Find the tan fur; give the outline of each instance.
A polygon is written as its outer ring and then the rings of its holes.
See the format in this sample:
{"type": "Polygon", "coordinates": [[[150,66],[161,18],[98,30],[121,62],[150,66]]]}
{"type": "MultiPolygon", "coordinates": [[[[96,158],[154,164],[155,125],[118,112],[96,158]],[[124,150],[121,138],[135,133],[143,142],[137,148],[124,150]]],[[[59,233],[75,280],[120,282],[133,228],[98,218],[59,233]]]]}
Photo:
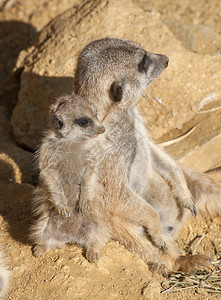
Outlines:
{"type": "Polygon", "coordinates": [[[165,56],[146,52],[141,46],[135,42],[110,38],[95,41],[85,47],[79,56],[75,77],[75,92],[92,100],[98,111],[98,117],[106,128],[106,134],[100,138],[97,153],[96,173],[98,177],[98,181],[102,187],[98,198],[104,199],[99,211],[111,225],[111,237],[119,241],[129,249],[138,253],[148,264],[152,270],[156,270],[164,274],[169,271],[179,269],[188,271],[209,262],[206,256],[201,255],[185,258],[185,263],[182,263],[173,245],[173,240],[182,225],[190,213],[182,207],[188,208],[192,214],[197,214],[193,197],[194,197],[200,213],[208,212],[214,215],[215,209],[220,216],[220,207],[221,186],[203,175],[192,170],[186,170],[179,166],[151,140],[147,133],[142,119],[135,106],[142,93],[151,82],[160,75],[163,69],[167,66],[168,60],[165,56]],[[142,220],[149,217],[145,210],[143,199],[156,210],[160,218],[163,234],[163,238],[166,242],[168,247],[168,254],[164,253],[158,249],[145,234],[142,220]],[[139,209],[142,213],[138,214],[139,209]]]}
{"type": "MultiPolygon", "coordinates": [[[[78,97],[72,95],[60,98],[52,107],[52,120],[64,122],[64,128],[51,131],[45,136],[39,152],[40,184],[35,194],[35,199],[38,212],[40,216],[33,228],[32,235],[36,244],[34,248],[34,255],[39,256],[54,248],[68,242],[76,242],[87,249],[86,256],[90,262],[98,258],[99,251],[111,233],[111,238],[118,239],[112,227],[116,228],[109,216],[104,214],[111,206],[112,219],[124,219],[126,223],[133,225],[135,219],[144,237],[148,236],[152,243],[157,246],[160,250],[167,251],[167,246],[163,239],[159,216],[156,210],[131,189],[127,183],[127,174],[119,174],[122,189],[111,194],[111,188],[116,177],[122,158],[121,150],[117,147],[113,150],[111,142],[105,139],[106,154],[104,156],[100,146],[104,144],[99,142],[99,138],[95,143],[90,140],[83,140],[83,133],[74,133],[77,125],[67,125],[83,114],[90,117],[98,123],[97,117],[93,116],[83,101],[79,96],[77,107],[74,100],[78,97]],[[109,178],[95,167],[97,160],[101,161],[100,168],[106,170],[109,165],[109,158],[111,158],[111,168],[114,163],[114,168],[109,173],[109,178]],[[79,209],[88,215],[82,216],[78,210],[79,209]],[[87,205],[92,203],[93,198],[95,198],[89,211],[87,205]],[[98,181],[97,170],[100,177],[102,181],[98,181]],[[108,191],[104,187],[105,183],[109,187],[108,191]],[[107,182],[110,177],[111,181],[107,182]]],[[[137,140],[131,134],[132,140],[124,140],[132,150],[137,140]]],[[[116,111],[114,106],[110,118],[114,117],[115,113],[119,114],[119,107],[116,111]]],[[[127,156],[124,156],[123,161],[127,160],[127,156]]],[[[128,159],[131,160],[130,153],[128,159]]]]}
{"type": "Polygon", "coordinates": [[[99,249],[105,242],[109,235],[108,229],[102,217],[96,209],[96,203],[92,206],[95,208],[87,213],[87,219],[84,215],[93,199],[94,188],[96,176],[93,171],[94,159],[92,150],[99,137],[92,139],[105,131],[104,127],[98,120],[96,116],[96,111],[93,105],[87,100],[81,97],[73,95],[60,97],[51,108],[52,122],[52,128],[48,131],[38,152],[38,166],[40,170],[40,177],[39,184],[34,194],[35,210],[38,217],[36,222],[33,226],[30,235],[35,245],[33,251],[35,256],[39,256],[47,252],[54,247],[61,247],[66,243],[77,243],[85,248],[88,259],[93,260],[97,258],[99,254],[99,249]],[[82,119],[88,121],[86,128],[79,125],[79,119],[82,123],[82,119]]]}

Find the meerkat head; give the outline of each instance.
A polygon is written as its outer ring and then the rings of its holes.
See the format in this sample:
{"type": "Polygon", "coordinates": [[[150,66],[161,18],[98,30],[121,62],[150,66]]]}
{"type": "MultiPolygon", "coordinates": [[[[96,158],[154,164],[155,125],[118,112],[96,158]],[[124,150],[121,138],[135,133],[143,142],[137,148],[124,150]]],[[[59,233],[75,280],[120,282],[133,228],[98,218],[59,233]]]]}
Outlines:
{"type": "Polygon", "coordinates": [[[88,100],[82,97],[71,94],[73,95],[68,95],[58,98],[56,102],[50,107],[51,119],[53,129],[58,137],[73,138],[79,138],[79,139],[87,137],[95,137],[105,132],[105,128],[97,118],[97,111],[94,105],[88,100]]]}
{"type": "Polygon", "coordinates": [[[121,102],[129,108],[131,104],[135,105],[148,85],[157,78],[160,74],[168,65],[168,58],[164,55],[151,53],[146,51],[138,44],[132,41],[116,39],[114,38],[107,38],[93,41],[83,49],[79,56],[75,74],[75,92],[80,95],[91,98],[95,103],[99,111],[103,106],[107,109],[115,102],[121,102]]]}

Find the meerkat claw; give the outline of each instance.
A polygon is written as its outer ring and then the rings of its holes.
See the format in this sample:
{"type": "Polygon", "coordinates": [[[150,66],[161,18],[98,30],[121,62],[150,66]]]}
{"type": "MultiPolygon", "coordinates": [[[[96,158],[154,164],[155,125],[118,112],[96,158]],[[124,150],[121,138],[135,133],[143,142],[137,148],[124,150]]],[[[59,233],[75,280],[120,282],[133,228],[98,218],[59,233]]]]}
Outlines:
{"type": "Polygon", "coordinates": [[[161,249],[166,255],[168,252],[168,248],[166,244],[166,243],[165,241],[161,247],[161,249]]]}
{"type": "Polygon", "coordinates": [[[197,211],[195,205],[191,207],[187,206],[184,207],[188,209],[191,211],[192,216],[196,216],[195,217],[197,216],[197,211]]]}
{"type": "Polygon", "coordinates": [[[160,241],[155,241],[154,243],[157,247],[158,248],[166,254],[168,253],[168,250],[166,242],[164,241],[160,238],[160,241]]]}
{"type": "Polygon", "coordinates": [[[46,247],[42,245],[34,245],[32,249],[33,255],[36,257],[40,257],[47,253],[46,247]]]}
{"type": "Polygon", "coordinates": [[[86,202],[85,202],[81,204],[79,204],[79,210],[82,214],[83,216],[87,214],[87,213],[90,209],[90,206],[87,200],[86,202]]]}
{"type": "Polygon", "coordinates": [[[195,206],[195,204],[191,210],[192,215],[196,217],[197,215],[197,211],[195,206]]]}
{"type": "Polygon", "coordinates": [[[185,205],[185,209],[186,208],[190,210],[192,215],[195,216],[197,216],[197,210],[195,204],[195,199],[194,201],[193,197],[191,197],[191,203],[192,201],[191,205],[187,204],[189,205],[185,205]]]}
{"type": "Polygon", "coordinates": [[[59,215],[60,215],[65,218],[66,217],[70,217],[70,213],[67,207],[61,207],[63,208],[58,208],[58,211],[59,215]]]}

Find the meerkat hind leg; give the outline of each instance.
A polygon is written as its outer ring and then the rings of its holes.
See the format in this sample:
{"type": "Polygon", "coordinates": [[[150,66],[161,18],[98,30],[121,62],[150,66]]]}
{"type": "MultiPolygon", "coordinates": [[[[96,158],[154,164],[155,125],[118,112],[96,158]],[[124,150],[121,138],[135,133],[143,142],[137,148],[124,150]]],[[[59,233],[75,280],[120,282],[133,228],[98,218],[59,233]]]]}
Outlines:
{"type": "Polygon", "coordinates": [[[182,170],[170,157],[170,156],[165,153],[151,141],[149,141],[149,146],[151,150],[153,167],[166,181],[168,181],[172,188],[175,196],[178,202],[180,203],[181,207],[184,207],[190,210],[192,215],[195,216],[197,215],[196,204],[195,206],[195,201],[187,185],[185,177],[182,170]]]}
{"type": "Polygon", "coordinates": [[[130,197],[137,202],[128,210],[128,215],[126,212],[124,216],[125,217],[134,220],[138,220],[138,224],[144,228],[146,236],[147,236],[154,245],[165,253],[169,252],[168,251],[166,243],[163,238],[162,235],[162,231],[160,219],[158,214],[156,210],[148,203],[144,200],[142,199],[135,193],[130,189],[130,197]]]}
{"type": "Polygon", "coordinates": [[[100,251],[95,249],[96,248],[91,247],[93,248],[89,247],[91,248],[87,248],[86,251],[85,255],[87,260],[91,263],[93,263],[99,260],[100,256],[100,251]]]}
{"type": "Polygon", "coordinates": [[[85,245],[85,256],[87,260],[91,263],[93,263],[99,260],[100,256],[100,250],[106,243],[108,239],[107,237],[102,235],[102,236],[97,235],[95,239],[93,235],[93,237],[89,237],[88,241],[90,242],[86,244],[85,245]],[[89,241],[92,240],[91,242],[89,241]]]}
{"type": "MultiPolygon", "coordinates": [[[[34,240],[33,251],[33,255],[37,257],[44,255],[54,248],[62,248],[65,244],[67,241],[64,235],[60,230],[53,217],[48,217],[42,220],[41,220],[36,223],[32,234],[33,234],[34,240]]],[[[63,220],[63,217],[59,216],[59,219],[63,220]]]]}
{"type": "Polygon", "coordinates": [[[150,225],[148,228],[144,227],[145,231],[145,233],[150,241],[152,241],[152,242],[155,246],[161,250],[166,254],[168,253],[168,250],[166,242],[164,241],[161,235],[161,232],[160,234],[158,233],[153,234],[153,231],[152,234],[149,234],[149,229],[150,225]]]}
{"type": "Polygon", "coordinates": [[[65,244],[65,242],[57,241],[53,241],[53,243],[51,245],[47,244],[42,245],[40,244],[35,244],[33,247],[32,252],[33,250],[33,254],[35,257],[39,257],[42,256],[46,254],[50,251],[55,248],[62,248],[65,244]]]}
{"type": "Polygon", "coordinates": [[[36,257],[40,257],[44,255],[50,251],[50,249],[47,249],[47,247],[43,245],[36,245],[38,244],[34,245],[32,251],[34,256],[36,257]]]}

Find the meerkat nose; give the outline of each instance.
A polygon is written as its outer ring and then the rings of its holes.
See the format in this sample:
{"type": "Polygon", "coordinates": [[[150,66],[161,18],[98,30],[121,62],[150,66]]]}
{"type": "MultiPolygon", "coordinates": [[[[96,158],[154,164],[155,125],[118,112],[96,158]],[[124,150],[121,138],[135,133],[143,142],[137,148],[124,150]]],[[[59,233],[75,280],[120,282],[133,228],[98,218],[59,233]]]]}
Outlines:
{"type": "Polygon", "coordinates": [[[169,58],[166,56],[164,56],[164,61],[165,59],[164,63],[164,67],[167,68],[169,62],[169,58]]]}
{"type": "Polygon", "coordinates": [[[99,134],[101,134],[105,132],[105,128],[103,127],[99,130],[99,134]]]}

